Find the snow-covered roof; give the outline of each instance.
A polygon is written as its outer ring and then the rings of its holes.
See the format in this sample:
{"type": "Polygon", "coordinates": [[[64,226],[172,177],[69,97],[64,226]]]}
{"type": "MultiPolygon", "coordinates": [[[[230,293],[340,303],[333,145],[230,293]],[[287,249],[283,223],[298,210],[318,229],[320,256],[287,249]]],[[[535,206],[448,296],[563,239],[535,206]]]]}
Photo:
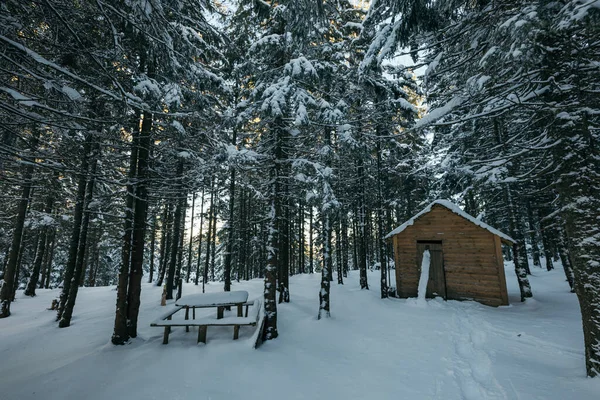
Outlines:
{"type": "Polygon", "coordinates": [[[466,219],[472,223],[484,229],[506,241],[513,243],[517,242],[509,236],[499,231],[483,222],[468,214],[461,209],[455,204],[447,200],[440,199],[432,202],[426,208],[392,231],[385,236],[386,239],[402,232],[408,227],[413,225],[418,218],[431,211],[434,205],[441,205],[454,213],[466,219]]]}

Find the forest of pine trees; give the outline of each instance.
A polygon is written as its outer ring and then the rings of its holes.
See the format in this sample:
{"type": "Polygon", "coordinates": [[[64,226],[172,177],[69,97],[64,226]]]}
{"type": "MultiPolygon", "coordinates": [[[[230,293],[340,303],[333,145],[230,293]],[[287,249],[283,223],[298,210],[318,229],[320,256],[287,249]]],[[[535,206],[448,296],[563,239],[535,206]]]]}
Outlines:
{"type": "Polygon", "coordinates": [[[514,262],[523,300],[536,294],[526,278],[534,268],[564,268],[565,279],[581,306],[588,376],[600,375],[600,0],[473,0],[273,1],[149,0],[114,1],[6,0],[0,4],[0,221],[0,318],[9,317],[17,289],[32,297],[38,288],[58,288],[57,325],[69,327],[80,286],[117,285],[113,344],[121,344],[136,336],[142,281],[166,287],[167,300],[178,296],[181,281],[202,285],[222,281],[227,292],[233,281],[265,278],[265,339],[277,338],[277,303],[295,301],[290,275],[320,272],[318,318],[327,318],[335,309],[335,298],[330,298],[331,284],[343,284],[349,270],[360,270],[360,287],[368,290],[367,269],[380,271],[382,299],[394,294],[393,255],[383,236],[435,199],[446,198],[461,204],[465,211],[511,235],[517,242],[517,252],[505,251],[514,262]]]}

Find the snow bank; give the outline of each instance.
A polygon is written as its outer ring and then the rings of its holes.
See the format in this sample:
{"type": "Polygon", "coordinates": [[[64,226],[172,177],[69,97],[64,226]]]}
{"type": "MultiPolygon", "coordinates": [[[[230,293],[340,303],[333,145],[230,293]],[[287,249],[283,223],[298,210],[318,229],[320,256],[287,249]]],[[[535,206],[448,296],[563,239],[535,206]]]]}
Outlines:
{"type": "MultiPolygon", "coordinates": [[[[530,278],[536,294],[536,304],[521,302],[513,265],[506,265],[507,283],[512,306],[495,308],[472,302],[444,301],[438,298],[427,301],[427,309],[409,306],[411,299],[380,299],[378,271],[369,272],[371,290],[360,290],[358,271],[351,271],[344,285],[331,285],[332,319],[317,321],[320,274],[301,274],[290,278],[291,303],[277,304],[280,338],[264,343],[257,351],[251,348],[255,328],[241,326],[239,340],[232,341],[232,327],[209,327],[206,345],[196,346],[197,329],[173,328],[168,345],[162,345],[163,329],[150,327],[150,323],[166,309],[160,306],[161,287],[143,284],[138,337],[126,346],[114,346],[109,343],[114,321],[116,291],[113,287],[81,288],[71,328],[56,328],[55,313],[46,309],[59,292],[55,290],[38,290],[38,296],[30,299],[19,292],[10,318],[0,319],[0,399],[5,400],[121,399],[136,400],[163,399],[195,400],[212,399],[270,400],[275,399],[403,399],[486,400],[493,399],[598,400],[600,380],[585,378],[581,317],[576,296],[570,292],[559,266],[554,271],[537,270],[530,278]]],[[[233,284],[232,290],[247,290],[252,298],[261,296],[265,281],[257,279],[233,284]]],[[[201,287],[184,283],[184,295],[201,292],[201,287]]],[[[207,293],[222,292],[222,283],[207,284],[207,293]]],[[[214,309],[196,310],[196,318],[214,315],[214,309]]]]}
{"type": "Polygon", "coordinates": [[[420,277],[418,287],[418,303],[422,304],[426,304],[426,294],[427,286],[429,278],[430,262],[430,254],[429,250],[425,250],[423,254],[420,277]]]}

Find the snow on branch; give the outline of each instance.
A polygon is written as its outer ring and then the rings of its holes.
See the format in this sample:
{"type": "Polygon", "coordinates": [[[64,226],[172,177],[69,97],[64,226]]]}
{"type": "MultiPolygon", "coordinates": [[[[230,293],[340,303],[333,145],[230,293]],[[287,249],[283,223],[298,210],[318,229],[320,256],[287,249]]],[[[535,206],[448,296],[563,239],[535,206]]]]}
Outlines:
{"type": "Polygon", "coordinates": [[[449,101],[443,106],[435,109],[431,111],[426,115],[415,123],[415,128],[423,127],[438,120],[446,115],[452,111],[455,107],[459,106],[464,102],[464,98],[460,96],[456,96],[449,101]]]}

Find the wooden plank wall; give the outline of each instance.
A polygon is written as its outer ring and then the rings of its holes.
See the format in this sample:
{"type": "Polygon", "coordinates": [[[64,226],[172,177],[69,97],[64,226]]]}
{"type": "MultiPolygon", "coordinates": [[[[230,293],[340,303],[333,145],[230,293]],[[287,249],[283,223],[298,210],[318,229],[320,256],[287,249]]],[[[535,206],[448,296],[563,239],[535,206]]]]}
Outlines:
{"type": "Polygon", "coordinates": [[[417,257],[416,242],[420,240],[442,240],[443,246],[444,266],[446,274],[447,299],[473,299],[490,306],[507,305],[508,301],[501,250],[498,250],[499,237],[461,217],[440,205],[434,205],[430,212],[420,217],[415,223],[393,238],[393,242],[396,261],[396,270],[397,292],[400,297],[416,297],[421,266],[417,266],[417,257]]]}

